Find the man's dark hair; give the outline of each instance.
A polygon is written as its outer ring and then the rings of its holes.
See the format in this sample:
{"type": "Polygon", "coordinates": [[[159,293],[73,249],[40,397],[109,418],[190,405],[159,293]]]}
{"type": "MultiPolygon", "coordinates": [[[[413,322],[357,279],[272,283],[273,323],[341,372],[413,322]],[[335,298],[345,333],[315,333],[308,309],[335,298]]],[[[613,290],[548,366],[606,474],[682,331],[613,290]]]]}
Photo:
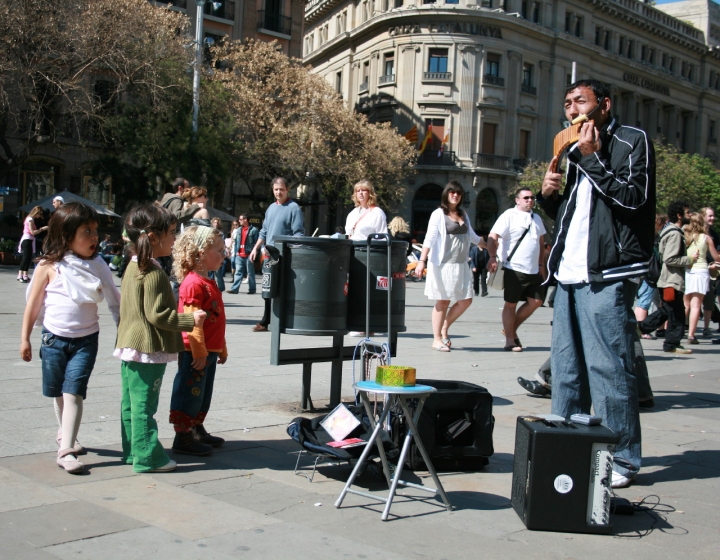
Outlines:
{"type": "Polygon", "coordinates": [[[689,208],[690,206],[687,201],[683,200],[678,200],[670,203],[667,211],[668,221],[672,223],[677,223],[678,219],[684,217],[685,213],[685,209],[689,208]]]}
{"type": "Polygon", "coordinates": [[[287,181],[284,177],[280,177],[278,176],[273,179],[271,183],[271,187],[273,187],[278,183],[282,183],[285,187],[285,188],[289,189],[288,183],[287,181]]]}
{"type": "Polygon", "coordinates": [[[185,185],[186,181],[187,180],[181,177],[177,177],[173,182],[171,186],[165,190],[169,193],[177,193],[178,188],[185,185]]]}
{"type": "Polygon", "coordinates": [[[566,97],[571,92],[580,87],[585,87],[591,89],[599,102],[603,98],[610,98],[610,93],[609,88],[603,83],[597,80],[578,80],[566,88],[565,93],[566,97]]]}
{"type": "Polygon", "coordinates": [[[520,193],[524,191],[527,191],[532,193],[532,189],[531,189],[527,187],[520,187],[522,188],[518,188],[515,193],[515,199],[520,198],[520,193]]]}

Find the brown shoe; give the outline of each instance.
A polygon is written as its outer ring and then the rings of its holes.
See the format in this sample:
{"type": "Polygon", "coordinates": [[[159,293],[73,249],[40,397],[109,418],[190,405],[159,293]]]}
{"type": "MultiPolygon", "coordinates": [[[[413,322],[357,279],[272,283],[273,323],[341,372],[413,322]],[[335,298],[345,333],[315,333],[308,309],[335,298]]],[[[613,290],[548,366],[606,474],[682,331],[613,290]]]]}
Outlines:
{"type": "Polygon", "coordinates": [[[261,323],[258,323],[251,329],[255,332],[266,332],[269,330],[267,326],[262,325],[261,323]]]}

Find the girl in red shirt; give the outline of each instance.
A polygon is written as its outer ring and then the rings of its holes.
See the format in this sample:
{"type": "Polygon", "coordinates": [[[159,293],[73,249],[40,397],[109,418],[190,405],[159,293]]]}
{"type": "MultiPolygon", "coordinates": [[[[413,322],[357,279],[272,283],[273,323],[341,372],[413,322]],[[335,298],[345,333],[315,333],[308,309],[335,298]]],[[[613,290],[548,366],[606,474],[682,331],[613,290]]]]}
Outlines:
{"type": "Polygon", "coordinates": [[[211,405],[216,364],[224,364],[228,358],[225,340],[226,317],[221,292],[214,281],[208,277],[208,272],[217,270],[223,261],[225,248],[221,232],[216,229],[204,226],[192,226],[186,228],[176,241],[173,249],[174,271],[176,278],[180,281],[178,311],[182,313],[190,313],[200,309],[206,311],[207,317],[203,326],[194,328],[192,332],[182,332],[186,351],[180,352],[178,362],[179,368],[174,381],[170,410],[170,421],[174,426],[176,434],[172,449],[177,453],[193,455],[207,455],[224,443],[224,438],[210,435],[202,425],[211,405]]]}

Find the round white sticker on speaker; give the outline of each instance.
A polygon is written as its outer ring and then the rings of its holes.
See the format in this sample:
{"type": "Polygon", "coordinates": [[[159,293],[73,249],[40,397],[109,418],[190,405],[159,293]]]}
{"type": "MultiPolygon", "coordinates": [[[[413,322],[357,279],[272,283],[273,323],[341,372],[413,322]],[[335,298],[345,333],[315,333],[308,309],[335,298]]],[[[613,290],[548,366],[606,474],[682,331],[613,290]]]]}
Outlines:
{"type": "Polygon", "coordinates": [[[556,477],[554,481],[554,487],[558,493],[565,494],[571,491],[573,486],[573,481],[571,477],[565,474],[561,474],[556,477]]]}

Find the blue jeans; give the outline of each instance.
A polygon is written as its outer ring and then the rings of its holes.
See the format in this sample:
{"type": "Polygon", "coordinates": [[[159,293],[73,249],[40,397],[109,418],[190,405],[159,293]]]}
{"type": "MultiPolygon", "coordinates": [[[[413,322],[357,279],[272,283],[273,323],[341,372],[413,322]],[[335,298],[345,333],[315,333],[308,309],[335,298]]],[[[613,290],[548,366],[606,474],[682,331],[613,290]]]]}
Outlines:
{"type": "Polygon", "coordinates": [[[98,340],[99,332],[83,337],[73,338],[57,336],[43,328],[41,338],[40,356],[42,363],[43,395],[49,397],[61,397],[63,393],[74,394],[86,398],[88,381],[95,364],[98,348],[98,340]]]}
{"type": "Polygon", "coordinates": [[[176,425],[176,431],[186,431],[193,426],[203,423],[211,405],[218,354],[217,352],[210,352],[207,357],[205,368],[201,371],[193,370],[192,365],[192,353],[188,351],[181,351],[178,357],[178,371],[174,380],[170,408],[170,422],[176,425]]]}
{"type": "Polygon", "coordinates": [[[239,291],[240,286],[243,278],[247,273],[248,279],[248,293],[253,295],[256,291],[256,284],[254,263],[250,262],[248,257],[241,257],[237,255],[234,257],[235,269],[235,274],[233,283],[230,289],[232,291],[239,291]]]}
{"type": "Polygon", "coordinates": [[[210,271],[208,274],[209,278],[214,279],[218,287],[221,292],[225,290],[225,283],[224,279],[225,271],[225,261],[224,259],[220,267],[217,271],[210,271]]]}
{"type": "Polygon", "coordinates": [[[639,414],[637,381],[634,371],[634,344],[636,324],[632,309],[636,285],[629,281],[565,285],[558,283],[554,306],[551,359],[552,377],[552,413],[568,418],[575,413],[589,413],[592,404],[595,415],[602,418],[603,424],[620,436],[614,456],[614,471],[629,478],[637,474],[641,465],[641,432],[639,414]]]}

